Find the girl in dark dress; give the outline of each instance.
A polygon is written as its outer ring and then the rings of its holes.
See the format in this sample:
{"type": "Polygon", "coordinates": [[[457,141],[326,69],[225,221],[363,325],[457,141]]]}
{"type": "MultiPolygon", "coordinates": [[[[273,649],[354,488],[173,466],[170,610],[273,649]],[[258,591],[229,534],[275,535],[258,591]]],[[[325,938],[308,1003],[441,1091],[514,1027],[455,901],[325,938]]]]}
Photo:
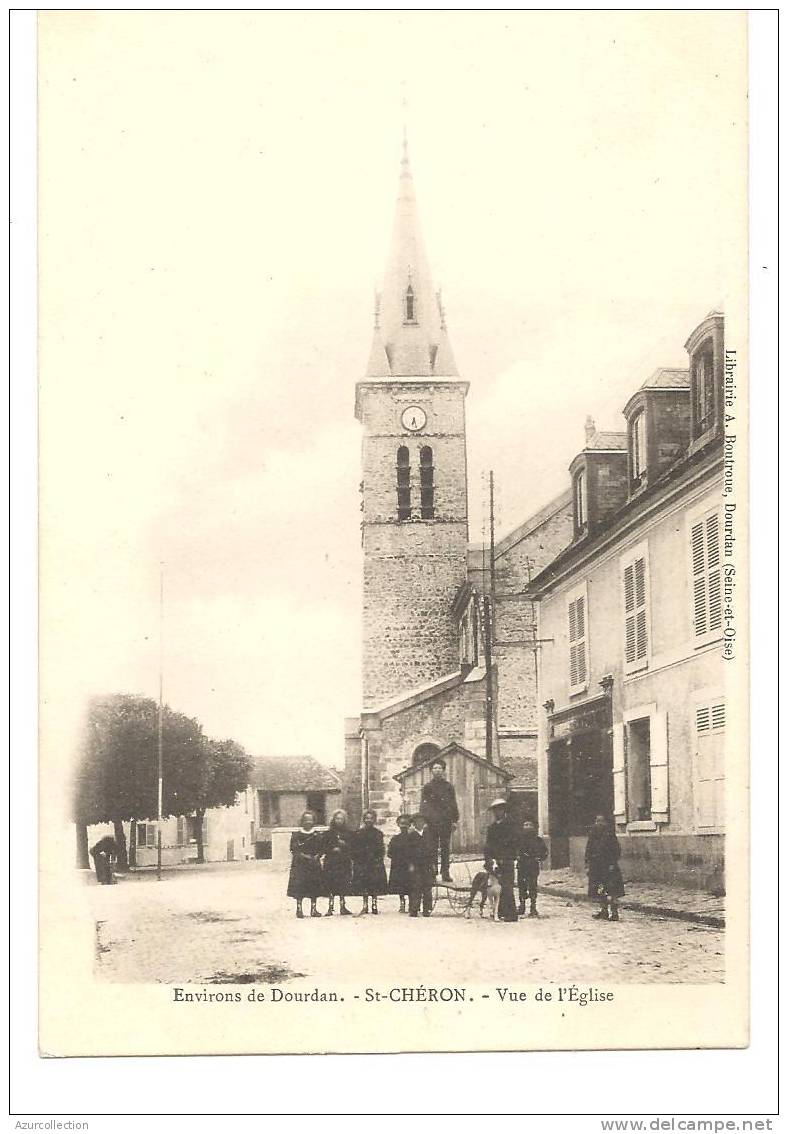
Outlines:
{"type": "Polygon", "coordinates": [[[323,836],[314,829],[314,814],[306,810],[302,816],[300,829],[292,833],[290,844],[292,860],[287,890],[287,895],[296,899],[296,918],[304,918],[302,903],[305,897],[309,897],[311,905],[310,914],[313,918],[322,916],[317,909],[317,898],[322,892],[322,877],[320,857],[323,851],[323,836]]]}
{"type": "Polygon", "coordinates": [[[389,843],[387,853],[391,863],[388,886],[388,893],[399,895],[400,903],[399,913],[406,913],[406,898],[410,892],[411,883],[407,850],[411,820],[409,815],[400,815],[397,819],[399,833],[393,836],[389,843]]]}
{"type": "Polygon", "coordinates": [[[387,882],[384,861],[384,838],[382,833],[376,826],[377,816],[375,811],[369,810],[362,815],[362,827],[352,836],[351,853],[353,861],[353,890],[363,896],[362,914],[368,914],[370,897],[372,902],[372,914],[378,914],[377,897],[387,891],[387,882]]]}
{"type": "Polygon", "coordinates": [[[328,829],[323,836],[323,888],[329,899],[326,916],[333,916],[335,897],[339,897],[340,915],[350,915],[351,911],[347,908],[345,898],[351,892],[352,876],[352,859],[350,853],[351,833],[347,825],[347,813],[341,809],[334,812],[331,818],[328,829]]]}
{"type": "Polygon", "coordinates": [[[590,831],[585,854],[585,859],[589,880],[588,892],[590,897],[600,903],[600,910],[593,918],[601,920],[619,921],[618,898],[624,895],[624,885],[618,862],[620,855],[620,843],[610,828],[604,816],[598,815],[590,831]]]}

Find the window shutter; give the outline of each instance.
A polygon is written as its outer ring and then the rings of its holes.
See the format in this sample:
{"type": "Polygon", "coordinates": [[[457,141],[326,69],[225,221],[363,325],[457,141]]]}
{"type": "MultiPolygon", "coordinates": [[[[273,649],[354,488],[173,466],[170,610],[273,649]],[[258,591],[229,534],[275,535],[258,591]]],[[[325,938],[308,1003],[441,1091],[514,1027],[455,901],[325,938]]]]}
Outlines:
{"type": "Polygon", "coordinates": [[[635,604],[634,571],[633,565],[628,565],[624,571],[625,628],[625,656],[627,664],[632,664],[636,658],[636,625],[635,604]]]}
{"type": "Polygon", "coordinates": [[[665,712],[655,712],[650,719],[650,751],[649,755],[651,792],[651,815],[667,815],[669,811],[668,735],[667,716],[665,712]]]}
{"type": "Polygon", "coordinates": [[[622,722],[613,725],[612,735],[613,741],[613,778],[614,812],[617,819],[624,821],[626,817],[626,764],[624,726],[622,722]]]}
{"type": "Polygon", "coordinates": [[[622,575],[624,602],[624,649],[625,667],[627,671],[641,669],[648,664],[649,650],[649,632],[647,610],[647,571],[645,555],[638,555],[632,560],[624,565],[622,575]]]}
{"type": "Polygon", "coordinates": [[[586,600],[585,595],[580,595],[568,604],[569,640],[569,679],[570,689],[574,690],[585,688],[587,684],[587,653],[586,630],[586,600]]]}
{"type": "Polygon", "coordinates": [[[648,651],[646,616],[646,584],[645,557],[640,557],[635,560],[634,569],[634,579],[636,622],[636,660],[642,660],[646,658],[648,651]]]}
{"type": "Polygon", "coordinates": [[[586,622],[585,601],[585,597],[582,596],[577,599],[577,634],[578,638],[577,647],[577,658],[578,680],[579,684],[585,684],[587,679],[585,639],[586,635],[585,622],[586,622]]]}
{"type": "Polygon", "coordinates": [[[693,581],[694,624],[696,636],[705,635],[708,629],[706,611],[707,607],[706,594],[705,553],[704,525],[702,521],[692,525],[691,533],[691,546],[693,581]]]}
{"type": "Polygon", "coordinates": [[[722,625],[721,565],[720,546],[720,522],[718,512],[713,512],[695,522],[691,528],[691,550],[694,630],[697,638],[720,630],[722,625]]]}
{"type": "Polygon", "coordinates": [[[177,845],[181,848],[185,842],[184,820],[183,816],[177,816],[177,845]]]}
{"type": "Polygon", "coordinates": [[[715,631],[721,629],[722,621],[721,575],[719,529],[719,516],[715,513],[707,518],[706,525],[706,540],[708,585],[709,621],[708,626],[710,631],[715,631]]]}
{"type": "Polygon", "coordinates": [[[724,789],[725,779],[724,759],[725,703],[722,699],[696,707],[695,724],[696,741],[695,800],[696,822],[699,830],[718,829],[724,827],[724,789]]]}

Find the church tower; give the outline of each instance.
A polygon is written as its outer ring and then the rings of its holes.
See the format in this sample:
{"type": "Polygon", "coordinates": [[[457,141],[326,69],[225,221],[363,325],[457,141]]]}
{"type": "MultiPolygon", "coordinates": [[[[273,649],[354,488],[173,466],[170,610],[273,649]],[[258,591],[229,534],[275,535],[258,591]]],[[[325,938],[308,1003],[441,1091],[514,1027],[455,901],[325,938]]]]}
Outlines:
{"type": "Polygon", "coordinates": [[[440,295],[435,292],[422,238],[406,141],[404,145],[391,246],[381,294],[377,297],[373,340],[366,376],[356,387],[356,415],[362,426],[363,651],[362,666],[362,705],[366,711],[459,670],[457,628],[451,614],[452,599],[465,579],[468,532],[465,403],[468,384],[459,379],[447,333],[440,295]]]}

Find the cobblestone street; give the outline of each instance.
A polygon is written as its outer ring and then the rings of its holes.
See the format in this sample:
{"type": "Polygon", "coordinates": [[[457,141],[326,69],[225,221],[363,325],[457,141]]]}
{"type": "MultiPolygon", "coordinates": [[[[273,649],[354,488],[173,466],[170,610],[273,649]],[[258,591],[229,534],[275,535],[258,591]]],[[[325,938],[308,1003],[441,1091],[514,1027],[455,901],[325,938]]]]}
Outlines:
{"type": "MultiPolygon", "coordinates": [[[[622,983],[706,983],[724,980],[724,932],[719,929],[625,911],[619,924],[593,921],[591,904],[544,894],[540,900],[540,918],[509,924],[480,919],[476,908],[470,921],[453,913],[445,899],[439,902],[432,918],[415,920],[399,914],[397,897],[381,899],[381,916],[296,921],[293,901],[285,897],[286,874],[261,861],[168,871],[160,883],[148,872],[122,877],[114,887],[89,886],[88,898],[96,925],[96,963],[100,980],[178,984],[282,982],[304,978],[324,984],[397,982],[517,984],[555,982],[606,985],[622,983]]],[[[362,904],[356,897],[348,903],[356,913],[362,904]]]]}

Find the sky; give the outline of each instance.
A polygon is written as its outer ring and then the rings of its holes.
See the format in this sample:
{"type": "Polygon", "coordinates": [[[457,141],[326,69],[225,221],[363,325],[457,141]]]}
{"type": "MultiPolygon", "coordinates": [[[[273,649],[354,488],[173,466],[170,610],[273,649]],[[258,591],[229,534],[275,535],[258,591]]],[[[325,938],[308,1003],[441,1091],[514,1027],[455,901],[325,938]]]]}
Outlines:
{"type": "Polygon", "coordinates": [[[686,336],[708,311],[723,307],[741,277],[745,223],[744,15],[733,12],[442,13],[58,12],[40,16],[39,169],[42,696],[66,718],[96,692],[158,694],[160,564],[164,579],[164,700],[256,754],[308,753],[341,767],[344,719],[360,709],[360,428],[353,415],[354,386],[363,376],[371,339],[374,292],[384,268],[396,195],[403,117],[406,113],[415,189],[434,280],[441,287],[459,373],[470,382],[467,410],[471,539],[482,538],[483,472],[496,472],[496,530],[503,535],[568,486],[567,465],[582,446],[586,414],[603,429],[618,429],[628,395],[658,366],[684,366],[686,336]]]}

